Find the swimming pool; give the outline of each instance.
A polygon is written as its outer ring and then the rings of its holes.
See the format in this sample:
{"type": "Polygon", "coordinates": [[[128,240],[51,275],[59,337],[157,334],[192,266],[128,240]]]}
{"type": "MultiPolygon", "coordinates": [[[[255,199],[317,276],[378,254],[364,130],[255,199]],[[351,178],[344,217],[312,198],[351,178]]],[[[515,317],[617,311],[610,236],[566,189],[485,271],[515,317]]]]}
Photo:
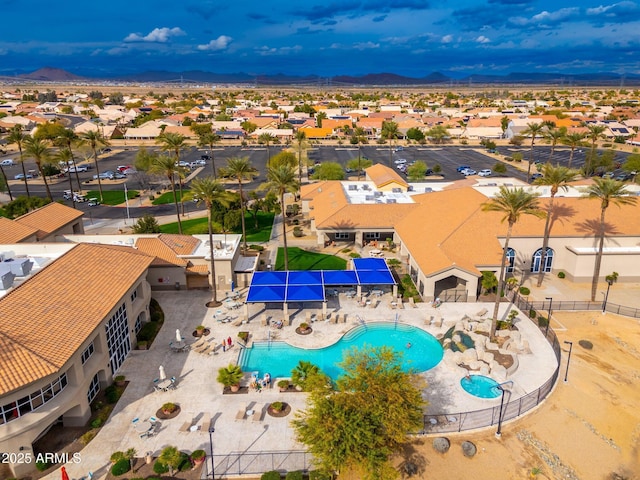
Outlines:
{"type": "Polygon", "coordinates": [[[412,369],[418,372],[429,370],[437,365],[443,357],[443,350],[440,344],[433,336],[421,329],[407,325],[384,322],[386,323],[371,323],[357,327],[349,331],[337,342],[327,347],[316,349],[305,349],[292,346],[284,342],[255,342],[252,348],[242,350],[239,361],[243,371],[257,371],[261,374],[270,373],[271,377],[289,377],[300,360],[308,361],[316,365],[331,378],[336,379],[343,371],[336,365],[343,360],[343,352],[355,346],[360,348],[365,345],[373,347],[387,346],[403,353],[403,365],[405,369],[412,369]],[[409,342],[411,347],[407,348],[409,342]]]}
{"type": "Polygon", "coordinates": [[[460,382],[462,387],[467,393],[480,398],[495,398],[500,396],[501,392],[496,381],[489,377],[481,375],[471,375],[469,378],[463,377],[460,382]]]}

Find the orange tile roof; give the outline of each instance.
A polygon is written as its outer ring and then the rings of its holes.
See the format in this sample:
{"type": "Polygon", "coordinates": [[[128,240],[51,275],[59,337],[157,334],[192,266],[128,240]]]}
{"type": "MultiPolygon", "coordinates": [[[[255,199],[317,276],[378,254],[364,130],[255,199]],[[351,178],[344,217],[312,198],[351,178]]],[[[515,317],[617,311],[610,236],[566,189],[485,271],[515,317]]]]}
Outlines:
{"type": "Polygon", "coordinates": [[[175,251],[159,238],[138,238],[136,242],[136,248],[140,251],[146,254],[155,257],[151,266],[175,266],[186,267],[188,263],[187,261],[178,257],[175,251]]]}
{"type": "Polygon", "coordinates": [[[34,228],[16,222],[4,217],[0,217],[0,244],[8,244],[19,243],[29,237],[37,234],[38,230],[34,228]]]}
{"type": "Polygon", "coordinates": [[[316,227],[322,229],[327,229],[341,231],[357,228],[375,228],[388,229],[392,228],[400,218],[404,217],[407,213],[416,208],[417,204],[401,203],[394,204],[348,204],[337,210],[334,210],[332,214],[320,222],[316,219],[316,227]]]}
{"type": "Polygon", "coordinates": [[[158,238],[174,251],[178,255],[188,255],[192,254],[201,242],[196,238],[189,235],[167,234],[161,234],[158,238]]]}
{"type": "Polygon", "coordinates": [[[38,230],[37,235],[38,239],[44,238],[61,228],[83,216],[83,212],[64,205],[57,202],[52,202],[44,206],[15,219],[15,221],[21,224],[38,230]]]}
{"type": "Polygon", "coordinates": [[[331,128],[327,128],[311,127],[303,126],[298,130],[305,132],[306,137],[310,139],[315,138],[324,138],[329,137],[333,134],[333,130],[331,128]]]}
{"type": "Polygon", "coordinates": [[[137,279],[143,276],[151,263],[153,258],[128,247],[119,248],[95,244],[79,244],[0,299],[0,396],[48,376],[59,373],[62,368],[123,297],[137,279]]]}
{"type": "Polygon", "coordinates": [[[186,270],[188,274],[204,275],[208,275],[209,273],[209,265],[199,264],[197,265],[189,265],[186,270]]]}
{"type": "Polygon", "coordinates": [[[375,184],[378,189],[392,183],[396,183],[405,188],[408,188],[408,183],[396,172],[392,169],[382,164],[375,164],[365,170],[366,177],[375,184]]]}

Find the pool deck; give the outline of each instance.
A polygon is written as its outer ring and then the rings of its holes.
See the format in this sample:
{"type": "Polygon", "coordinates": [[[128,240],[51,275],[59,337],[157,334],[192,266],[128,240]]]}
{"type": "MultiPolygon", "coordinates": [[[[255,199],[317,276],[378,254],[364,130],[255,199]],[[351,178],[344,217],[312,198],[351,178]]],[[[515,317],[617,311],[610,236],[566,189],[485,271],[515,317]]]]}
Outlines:
{"type": "MultiPolygon", "coordinates": [[[[67,464],[70,477],[79,478],[93,470],[95,478],[103,478],[112,452],[135,448],[139,457],[150,451],[157,455],[164,446],[173,445],[186,452],[201,449],[209,451],[208,429],[185,432],[178,431],[186,421],[199,426],[204,415],[211,415],[214,428],[214,450],[216,454],[286,450],[303,450],[304,446],[297,443],[289,423],[296,411],[304,409],[306,395],[302,393],[280,393],[273,378],[273,388],[241,394],[222,394],[222,386],[216,382],[218,368],[238,361],[240,347],[236,345],[222,353],[221,340],[230,336],[235,341],[238,331],[250,331],[252,341],[275,339],[306,348],[319,348],[336,342],[345,333],[362,322],[396,321],[419,327],[436,336],[450,328],[450,322],[461,319],[465,315],[473,316],[484,307],[491,311],[492,304],[466,303],[444,303],[437,310],[427,304],[417,304],[416,309],[407,305],[403,310],[392,310],[388,303],[390,295],[383,296],[375,309],[358,306],[355,300],[341,296],[332,300],[327,310],[347,315],[346,323],[312,322],[313,332],[309,335],[298,335],[294,330],[306,318],[306,311],[299,311],[293,318],[292,325],[277,329],[261,326],[262,306],[251,305],[249,322],[240,326],[217,322],[213,316],[215,310],[204,307],[210,295],[202,291],[154,292],[165,313],[165,324],[149,351],[132,351],[119,372],[127,377],[129,384],[111,417],[96,437],[82,452],[83,461],[80,465],[67,464]],[[178,327],[188,341],[196,341],[190,334],[199,323],[212,330],[206,340],[215,342],[219,347],[215,355],[205,355],[192,351],[180,353],[174,352],[169,347],[178,327]],[[146,419],[154,415],[165,401],[180,404],[181,412],[175,419],[161,420],[156,435],[141,439],[131,424],[133,418],[146,419]],[[264,410],[261,420],[255,421],[251,418],[236,420],[236,415],[242,403],[253,410],[275,401],[284,401],[292,406],[292,413],[285,418],[272,418],[264,410]],[[177,388],[173,391],[155,392],[152,385],[162,364],[169,378],[175,375],[177,388]],[[445,322],[439,327],[424,324],[432,316],[441,316],[445,322]]],[[[460,371],[442,360],[435,368],[423,374],[428,384],[424,394],[430,403],[425,413],[444,413],[476,410],[499,405],[500,399],[485,399],[474,397],[463,390],[460,384],[460,371]]],[[[536,389],[550,377],[556,364],[551,348],[535,325],[520,314],[519,330],[528,341],[532,354],[519,356],[520,367],[508,379],[514,382],[514,397],[536,389]]],[[[267,309],[266,314],[277,320],[282,311],[267,309]]],[[[242,309],[230,311],[230,315],[242,315],[242,309]]],[[[510,305],[502,304],[501,315],[506,312],[510,305]]],[[[59,478],[59,474],[51,474],[46,478],[59,478]]]]}

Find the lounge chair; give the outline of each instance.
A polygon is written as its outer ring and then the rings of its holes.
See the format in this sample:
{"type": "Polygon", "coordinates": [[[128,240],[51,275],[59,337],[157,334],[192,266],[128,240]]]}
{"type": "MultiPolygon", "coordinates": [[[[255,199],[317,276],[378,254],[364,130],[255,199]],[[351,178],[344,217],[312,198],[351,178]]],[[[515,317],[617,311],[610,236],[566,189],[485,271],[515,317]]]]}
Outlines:
{"type": "Polygon", "coordinates": [[[198,349],[198,353],[205,355],[207,355],[213,352],[214,346],[211,342],[207,343],[205,347],[199,350],[198,349]]]}
{"type": "Polygon", "coordinates": [[[284,318],[283,324],[287,326],[291,326],[292,324],[292,319],[290,315],[285,315],[284,318]]]}
{"type": "Polygon", "coordinates": [[[207,340],[203,337],[200,337],[198,340],[191,344],[191,348],[197,348],[203,345],[206,341],[207,340]]]}
{"type": "Polygon", "coordinates": [[[347,321],[347,313],[344,313],[342,316],[342,323],[346,323],[347,321]]]}
{"type": "Polygon", "coordinates": [[[234,326],[240,326],[242,323],[243,322],[242,317],[238,317],[236,320],[231,323],[234,326]]]}
{"type": "Polygon", "coordinates": [[[380,301],[376,298],[370,301],[369,306],[370,309],[375,309],[377,306],[379,302],[380,301]]]}
{"type": "Polygon", "coordinates": [[[330,322],[334,324],[340,323],[339,322],[339,318],[340,314],[335,314],[330,318],[330,322]]]}
{"type": "Polygon", "coordinates": [[[389,301],[388,304],[389,308],[392,309],[396,309],[396,305],[393,304],[392,301],[389,301]]]}
{"type": "Polygon", "coordinates": [[[481,317],[485,316],[488,312],[488,311],[485,307],[478,312],[476,314],[477,317],[481,317]]]}
{"type": "Polygon", "coordinates": [[[263,314],[262,313],[260,322],[262,326],[267,326],[269,322],[268,323],[268,318],[266,314],[263,314]]]}
{"type": "Polygon", "coordinates": [[[413,297],[409,297],[409,305],[413,308],[417,308],[417,305],[416,305],[413,297]]]}
{"type": "Polygon", "coordinates": [[[191,427],[193,424],[193,419],[190,419],[192,420],[188,422],[184,422],[180,428],[179,427],[179,432],[183,433],[187,433],[190,431],[191,427]]]}
{"type": "Polygon", "coordinates": [[[258,422],[262,420],[263,409],[263,405],[258,404],[253,408],[254,412],[252,416],[252,422],[258,422]]]}
{"type": "Polygon", "coordinates": [[[204,342],[203,344],[193,350],[198,353],[202,353],[210,348],[210,343],[208,342],[204,342]]]}
{"type": "Polygon", "coordinates": [[[305,322],[308,324],[312,323],[311,322],[311,313],[307,311],[305,314],[305,322]]]}
{"type": "Polygon", "coordinates": [[[399,297],[397,300],[397,308],[400,309],[404,309],[403,297],[399,297]]]}
{"type": "Polygon", "coordinates": [[[246,403],[242,403],[244,404],[241,404],[239,409],[236,414],[235,419],[238,420],[244,420],[246,415],[246,410],[247,406],[246,403]]]}
{"type": "Polygon", "coordinates": [[[209,413],[204,413],[199,425],[199,431],[202,432],[208,432],[209,430],[210,425],[211,421],[211,417],[209,413]]]}

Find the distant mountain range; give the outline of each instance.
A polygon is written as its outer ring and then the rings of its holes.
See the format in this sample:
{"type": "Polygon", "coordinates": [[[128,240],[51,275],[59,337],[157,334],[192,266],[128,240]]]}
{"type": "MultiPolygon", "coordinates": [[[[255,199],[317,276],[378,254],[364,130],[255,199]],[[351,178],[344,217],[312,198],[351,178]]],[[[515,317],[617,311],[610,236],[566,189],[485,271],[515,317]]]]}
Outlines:
{"type": "Polygon", "coordinates": [[[37,82],[130,82],[163,83],[249,84],[257,86],[301,85],[314,86],[396,86],[443,85],[459,86],[482,85],[551,85],[568,87],[573,86],[640,86],[640,75],[622,75],[611,73],[570,74],[554,73],[511,73],[502,76],[481,74],[468,76],[461,78],[453,78],[437,71],[419,79],[390,73],[373,73],[360,76],[352,76],[344,75],[331,77],[287,75],[283,74],[269,75],[253,75],[245,73],[218,73],[196,70],[179,72],[161,71],[149,71],[132,74],[103,77],[93,77],[79,76],[65,70],[51,67],[45,67],[33,72],[19,74],[12,77],[0,77],[0,81],[15,81],[19,79],[37,82]]]}

